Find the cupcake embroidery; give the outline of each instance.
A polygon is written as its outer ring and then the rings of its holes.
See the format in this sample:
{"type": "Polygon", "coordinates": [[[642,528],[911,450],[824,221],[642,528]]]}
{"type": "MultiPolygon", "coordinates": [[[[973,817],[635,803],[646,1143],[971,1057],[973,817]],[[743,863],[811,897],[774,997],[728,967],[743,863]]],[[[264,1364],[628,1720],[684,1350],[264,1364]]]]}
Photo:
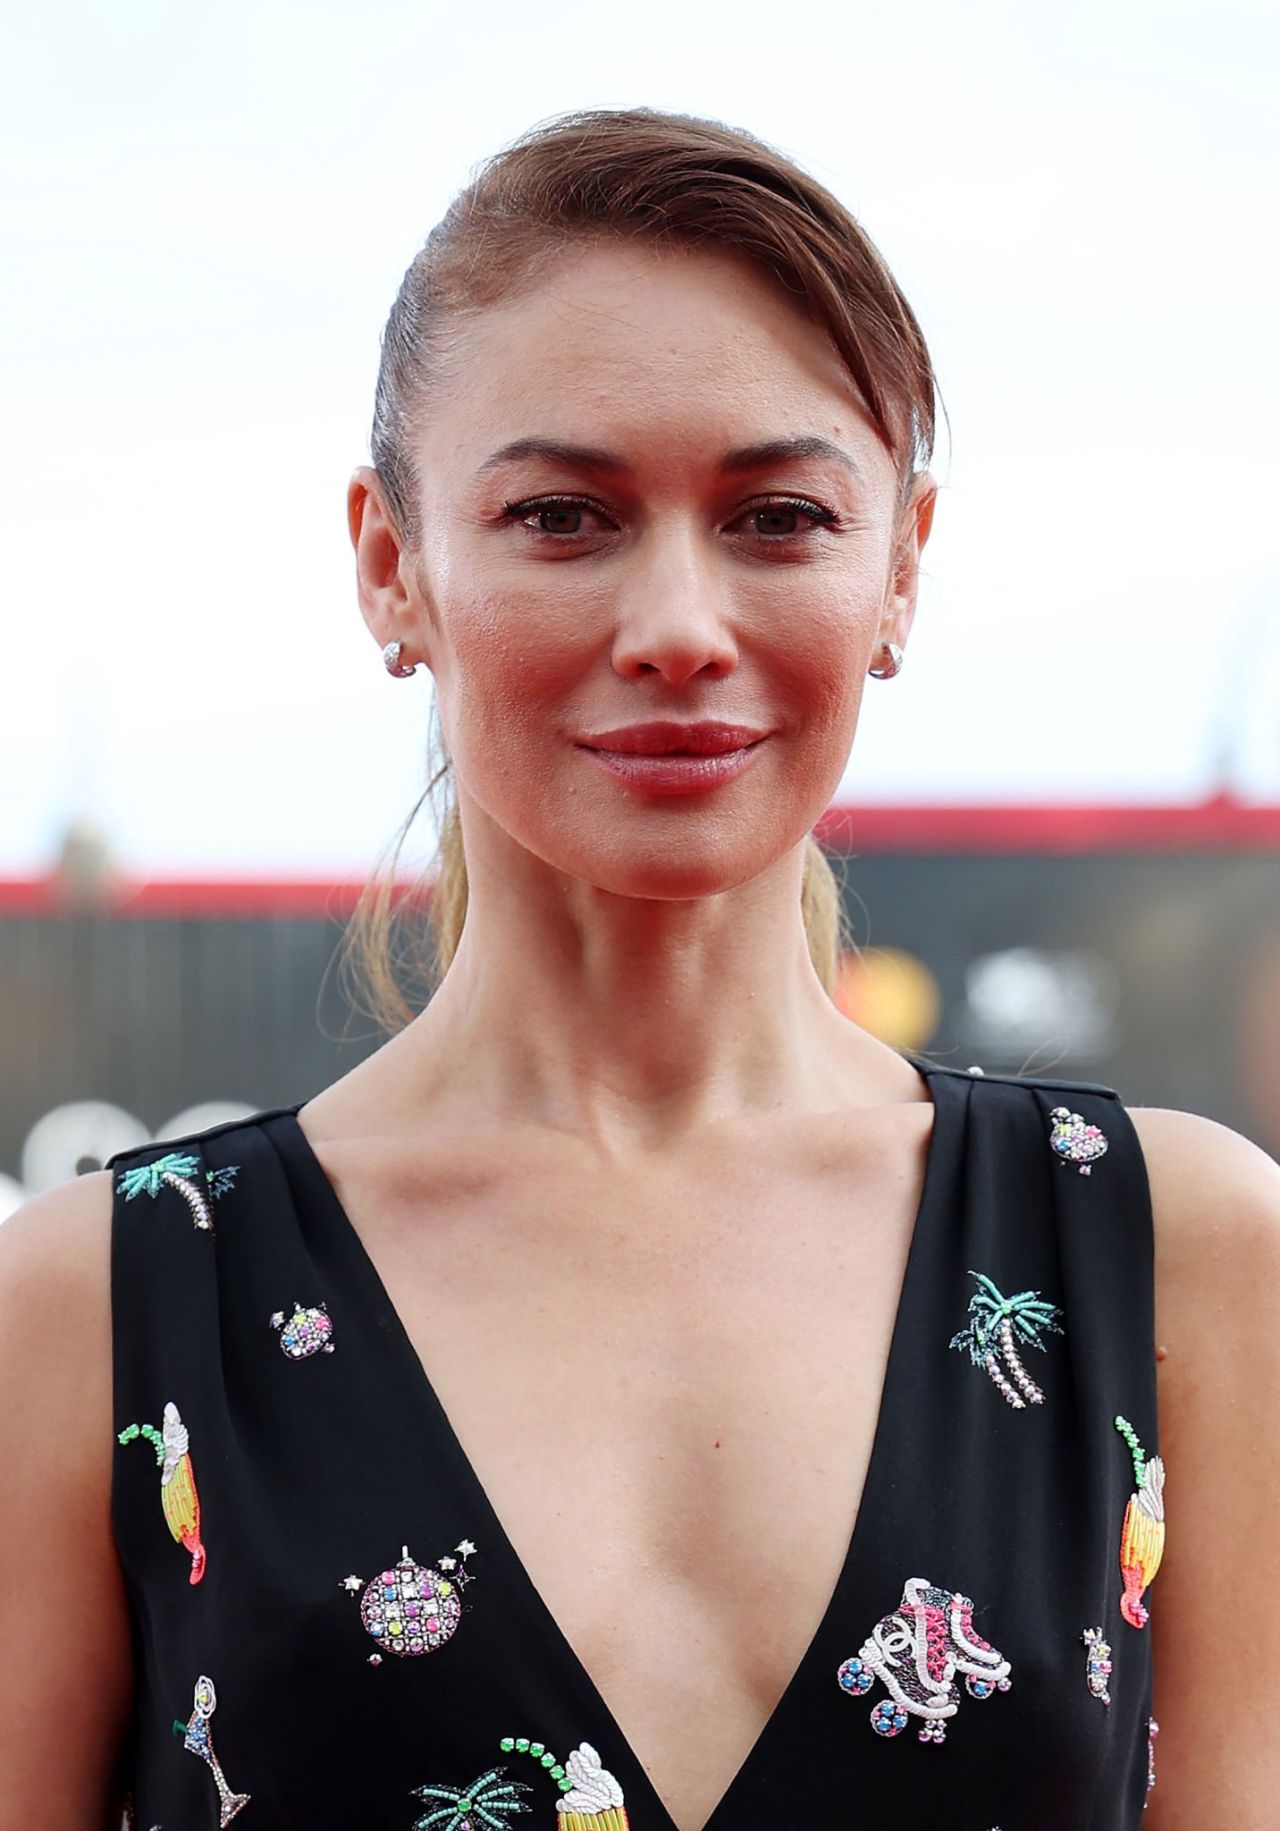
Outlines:
{"type": "Polygon", "coordinates": [[[132,1423],[117,1434],[122,1446],[142,1436],[153,1445],[161,1472],[161,1505],[171,1536],[189,1552],[192,1560],[189,1580],[192,1585],[200,1582],[205,1572],[206,1554],[200,1531],[201,1510],[189,1448],[189,1435],[175,1404],[169,1400],[164,1406],[162,1431],[157,1431],[153,1425],[132,1423]]]}
{"type": "Polygon", "coordinates": [[[362,1590],[361,1622],[380,1650],[369,1656],[369,1664],[381,1665],[383,1651],[399,1656],[421,1656],[437,1649],[453,1636],[461,1616],[460,1589],[472,1579],[464,1562],[477,1548],[467,1539],[455,1547],[462,1561],[442,1556],[434,1567],[418,1566],[404,1545],[401,1560],[367,1583],[356,1574],[343,1579],[342,1587],[351,1594],[362,1590]]]}
{"type": "Polygon", "coordinates": [[[127,1201],[144,1194],[156,1199],[164,1187],[172,1187],[179,1193],[189,1209],[193,1224],[198,1230],[213,1231],[213,1203],[231,1190],[240,1166],[227,1166],[214,1170],[204,1170],[202,1177],[200,1157],[186,1152],[168,1152],[150,1162],[122,1171],[114,1187],[127,1201]]]}
{"type": "Polygon", "coordinates": [[[561,1794],[556,1806],[558,1831],[631,1831],[622,1786],[604,1766],[595,1748],[584,1740],[561,1765],[543,1744],[523,1737],[504,1737],[499,1745],[503,1751],[527,1754],[539,1762],[558,1786],[561,1794]]]}
{"type": "Polygon", "coordinates": [[[912,1715],[923,1720],[917,1736],[922,1743],[943,1743],[947,1722],[959,1709],[960,1696],[955,1674],[963,1673],[968,1694],[981,1701],[1011,1688],[1010,1663],[975,1631],[972,1620],[973,1602],[958,1592],[944,1591],[923,1578],[907,1579],[899,1607],[877,1624],[856,1655],[844,1661],[837,1673],[838,1684],[850,1695],[865,1696],[879,1679],[891,1695],[873,1706],[870,1719],[874,1731],[889,1739],[902,1733],[912,1715]]]}

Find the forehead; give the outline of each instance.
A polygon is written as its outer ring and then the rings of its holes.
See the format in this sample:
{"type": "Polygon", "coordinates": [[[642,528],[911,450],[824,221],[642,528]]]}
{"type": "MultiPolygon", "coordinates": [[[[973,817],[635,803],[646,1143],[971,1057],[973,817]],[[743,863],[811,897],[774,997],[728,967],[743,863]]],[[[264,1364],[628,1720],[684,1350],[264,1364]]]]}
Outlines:
{"type": "Polygon", "coordinates": [[[772,277],[732,250],[608,244],[569,251],[521,293],[464,321],[451,339],[446,376],[426,418],[426,440],[452,461],[474,464],[496,447],[528,432],[615,445],[626,436],[675,438],[700,449],[798,433],[829,436],[867,456],[874,448],[890,464],[849,373],[827,335],[772,277]]]}

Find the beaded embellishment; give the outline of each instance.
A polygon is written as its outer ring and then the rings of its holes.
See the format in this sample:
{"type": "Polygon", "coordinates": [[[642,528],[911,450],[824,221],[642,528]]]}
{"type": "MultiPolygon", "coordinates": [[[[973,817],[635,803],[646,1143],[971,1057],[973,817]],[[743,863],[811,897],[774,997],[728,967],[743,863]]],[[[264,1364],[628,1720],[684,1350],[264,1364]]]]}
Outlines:
{"type": "Polygon", "coordinates": [[[955,1715],[961,1698],[954,1676],[962,1672],[969,1695],[980,1700],[1011,1689],[1010,1663],[975,1631],[972,1620],[973,1601],[959,1593],[939,1589],[924,1578],[907,1579],[897,1611],[882,1618],[855,1656],[844,1661],[836,1673],[841,1689],[854,1696],[865,1695],[879,1678],[891,1695],[873,1706],[870,1719],[874,1731],[887,1738],[901,1734],[912,1714],[924,1720],[917,1734],[920,1742],[942,1744],[947,1720],[955,1715]]]}
{"type": "Polygon", "coordinates": [[[164,1516],[172,1537],[190,1553],[192,1561],[189,1582],[196,1585],[205,1573],[206,1553],[200,1534],[201,1509],[189,1449],[189,1436],[175,1404],[170,1400],[164,1406],[162,1432],[147,1424],[130,1424],[117,1434],[122,1446],[142,1436],[153,1445],[161,1472],[161,1500],[164,1516]]]}
{"type": "Polygon", "coordinates": [[[176,1718],[172,1726],[174,1734],[183,1736],[185,1748],[204,1759],[210,1767],[217,1787],[220,1804],[220,1827],[225,1827],[250,1800],[251,1795],[234,1793],[229,1788],[213,1749],[209,1721],[216,1707],[216,1695],[212,1680],[202,1674],[195,1683],[193,1713],[185,1724],[176,1718]]]}
{"type": "Polygon", "coordinates": [[[1052,1108],[1051,1117],[1053,1121],[1050,1138],[1050,1146],[1064,1165],[1069,1162],[1075,1163],[1081,1175],[1091,1175],[1093,1163],[1103,1156],[1109,1147],[1109,1141],[1099,1127],[1086,1121],[1080,1114],[1072,1112],[1065,1106],[1052,1108]]]}
{"type": "Polygon", "coordinates": [[[292,1315],[278,1310],[269,1319],[271,1327],[280,1332],[280,1346],[285,1356],[295,1361],[307,1358],[318,1352],[334,1353],[332,1338],[333,1324],[324,1302],[317,1307],[304,1308],[295,1300],[292,1315]]]}
{"type": "Polygon", "coordinates": [[[1006,1299],[990,1278],[973,1270],[970,1274],[979,1286],[969,1300],[970,1324],[951,1338],[950,1348],[967,1351],[974,1365],[982,1367],[1013,1409],[1024,1409],[1027,1403],[1042,1404],[1045,1396],[1027,1372],[1018,1351],[1018,1340],[1045,1352],[1045,1343],[1039,1338],[1044,1330],[1062,1333],[1059,1307],[1040,1298],[1038,1291],[1024,1291],[1006,1299]],[[998,1357],[1002,1357],[1019,1391],[1015,1389],[1000,1366],[998,1357]]]}
{"type": "Polygon", "coordinates": [[[188,1205],[195,1228],[213,1232],[213,1203],[232,1188],[240,1166],[228,1166],[203,1172],[205,1188],[200,1187],[201,1162],[197,1156],[184,1152],[168,1152],[157,1159],[121,1172],[114,1188],[128,1201],[143,1193],[155,1199],[166,1186],[174,1188],[188,1205]]]}
{"type": "Polygon", "coordinates": [[[562,1766],[542,1743],[523,1737],[503,1737],[500,1743],[502,1751],[526,1754],[538,1761],[556,1783],[561,1793],[557,1806],[559,1831],[629,1831],[630,1824],[621,1785],[604,1766],[597,1751],[585,1741],[572,1751],[562,1766]]]}
{"type": "MultiPolygon", "coordinates": [[[[1148,1796],[1156,1784],[1155,1761],[1155,1739],[1159,1733],[1159,1724],[1152,1716],[1148,1721],[1148,1761],[1147,1790],[1148,1796]]],[[[1149,1803],[1149,1797],[1144,1802],[1144,1811],[1149,1803]]]]}
{"type": "Polygon", "coordinates": [[[381,1665],[383,1649],[398,1656],[420,1656],[435,1650],[453,1636],[461,1616],[460,1590],[472,1579],[464,1560],[477,1549],[469,1540],[464,1540],[455,1548],[463,1562],[449,1556],[440,1557],[434,1567],[417,1566],[404,1545],[399,1563],[368,1582],[355,1574],[342,1580],[342,1588],[351,1594],[364,1589],[360,1604],[362,1624],[381,1650],[369,1656],[368,1664],[381,1665]]]}
{"type": "Polygon", "coordinates": [[[1111,1701],[1108,1686],[1108,1678],[1112,1671],[1111,1647],[1104,1637],[1102,1627],[1084,1629],[1081,1638],[1088,1650],[1086,1675],[1088,1687],[1092,1695],[1109,1708],[1111,1701]]]}
{"type": "Polygon", "coordinates": [[[1135,1471],[1135,1489],[1127,1504],[1121,1538],[1120,1563],[1125,1586],[1119,1606],[1126,1622],[1138,1629],[1145,1627],[1149,1614],[1141,1599],[1158,1572],[1163,1555],[1166,1533],[1164,1498],[1165,1469],[1159,1455],[1146,1459],[1134,1428],[1121,1416],[1113,1421],[1129,1447],[1135,1471]]]}
{"type": "Polygon", "coordinates": [[[415,1796],[434,1805],[413,1823],[412,1831],[483,1831],[504,1831],[511,1816],[533,1810],[519,1795],[533,1791],[526,1783],[505,1780],[505,1767],[493,1767],[462,1790],[434,1785],[424,1785],[412,1790],[415,1796]]]}

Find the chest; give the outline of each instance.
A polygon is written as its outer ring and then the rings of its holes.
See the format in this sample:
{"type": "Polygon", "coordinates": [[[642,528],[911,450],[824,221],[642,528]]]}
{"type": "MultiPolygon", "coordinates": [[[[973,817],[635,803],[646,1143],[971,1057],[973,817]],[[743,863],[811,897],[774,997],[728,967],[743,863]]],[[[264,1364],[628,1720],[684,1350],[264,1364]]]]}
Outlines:
{"type": "Polygon", "coordinates": [[[699,1831],[777,1703],[821,1619],[847,1551],[876,1430],[882,1383],[923,1175],[929,1113],[910,1112],[890,1143],[832,1153],[727,1150],[700,1164],[596,1176],[573,1164],[521,1161],[495,1171],[493,1157],[453,1154],[429,1193],[393,1168],[331,1154],[326,1165],[461,1446],[529,1577],[659,1789],[680,1831],[699,1831]]]}

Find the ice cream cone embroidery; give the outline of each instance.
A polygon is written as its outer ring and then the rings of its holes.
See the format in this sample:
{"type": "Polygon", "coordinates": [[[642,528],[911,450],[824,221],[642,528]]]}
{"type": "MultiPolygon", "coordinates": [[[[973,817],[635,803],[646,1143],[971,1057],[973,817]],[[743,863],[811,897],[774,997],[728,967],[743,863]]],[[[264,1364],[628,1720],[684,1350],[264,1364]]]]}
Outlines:
{"type": "Polygon", "coordinates": [[[951,1338],[950,1348],[967,1351],[974,1365],[982,1367],[1013,1409],[1025,1409],[1026,1404],[1044,1404],[1044,1394],[1028,1374],[1018,1352],[1018,1341],[1045,1352],[1041,1331],[1062,1332],[1059,1307],[1040,1298],[1038,1291],[1024,1291],[1006,1299],[990,1278],[973,1270],[970,1274],[980,1286],[969,1299],[970,1324],[951,1338]],[[1002,1357],[1018,1391],[999,1364],[1002,1357]]]}
{"type": "Polygon", "coordinates": [[[533,1808],[519,1796],[533,1791],[526,1783],[506,1780],[504,1767],[493,1767],[462,1790],[428,1784],[412,1790],[416,1796],[432,1804],[432,1808],[414,1822],[412,1831],[505,1831],[511,1816],[531,1812],[533,1808]]]}
{"type": "Polygon", "coordinates": [[[1113,1669],[1110,1646],[1103,1636],[1102,1627],[1084,1629],[1081,1638],[1088,1650],[1086,1676],[1088,1687],[1092,1695],[1109,1708],[1111,1701],[1108,1686],[1108,1678],[1113,1669]]]}
{"type": "Polygon", "coordinates": [[[630,1823],[621,1786],[613,1775],[604,1767],[597,1751],[585,1740],[569,1755],[562,1766],[542,1743],[523,1737],[504,1737],[499,1745],[503,1751],[527,1754],[539,1762],[560,1789],[561,1796],[557,1803],[557,1831],[629,1831],[630,1823]]]}
{"type": "Polygon", "coordinates": [[[128,1201],[143,1193],[155,1199],[166,1186],[176,1189],[188,1206],[194,1226],[200,1230],[213,1231],[213,1203],[232,1188],[240,1166],[228,1166],[203,1172],[203,1188],[200,1181],[201,1162],[198,1156],[184,1152],[168,1152],[151,1162],[122,1171],[114,1187],[128,1201]]]}
{"type": "Polygon", "coordinates": [[[368,1582],[355,1574],[342,1580],[342,1587],[351,1594],[363,1589],[360,1615],[365,1628],[381,1650],[369,1656],[370,1665],[381,1665],[383,1650],[399,1656],[420,1656],[440,1647],[455,1633],[462,1611],[459,1591],[472,1579],[464,1562],[477,1548],[465,1538],[455,1548],[463,1562],[445,1555],[432,1567],[417,1566],[404,1545],[399,1563],[368,1582]]]}
{"type": "Polygon", "coordinates": [[[320,1352],[330,1354],[334,1352],[332,1337],[333,1323],[323,1302],[318,1307],[304,1308],[295,1300],[292,1313],[288,1317],[284,1311],[274,1312],[269,1320],[271,1328],[280,1331],[280,1347],[288,1359],[301,1360],[320,1352]]]}
{"type": "Polygon", "coordinates": [[[191,1554],[190,1584],[197,1584],[205,1573],[206,1555],[200,1532],[201,1510],[189,1448],[189,1437],[175,1404],[169,1400],[164,1406],[162,1432],[150,1425],[133,1423],[118,1433],[118,1442],[126,1444],[141,1436],[152,1444],[161,1470],[161,1501],[165,1519],[173,1538],[191,1554]]]}
{"type": "Polygon", "coordinates": [[[941,1745],[945,1738],[946,1722],[956,1713],[961,1698],[954,1676],[963,1672],[968,1693],[979,1700],[1011,1689],[1010,1663],[975,1631],[972,1621],[973,1601],[959,1593],[940,1589],[921,1577],[906,1581],[898,1610],[880,1620],[855,1656],[843,1662],[836,1675],[841,1688],[853,1696],[864,1696],[879,1678],[891,1695],[873,1706],[870,1719],[874,1731],[888,1739],[901,1733],[912,1714],[923,1720],[917,1739],[941,1745]]]}
{"type": "Polygon", "coordinates": [[[1165,1469],[1159,1455],[1146,1459],[1134,1428],[1120,1415],[1113,1422],[1129,1446],[1135,1473],[1135,1490],[1128,1501],[1121,1536],[1120,1563],[1125,1586],[1119,1607],[1126,1622],[1138,1629],[1145,1627],[1149,1614],[1141,1599],[1158,1572],[1162,1559],[1166,1534],[1164,1498],[1165,1469]]]}
{"type": "Polygon", "coordinates": [[[175,1718],[173,1725],[174,1734],[183,1736],[185,1748],[204,1759],[210,1767],[217,1787],[220,1804],[220,1827],[225,1827],[250,1800],[250,1795],[233,1793],[228,1786],[213,1749],[209,1721],[216,1707],[216,1695],[212,1680],[202,1674],[195,1683],[193,1713],[185,1724],[175,1718]]]}
{"type": "Polygon", "coordinates": [[[1075,1163],[1081,1175],[1091,1175],[1093,1163],[1105,1154],[1109,1147],[1109,1141],[1099,1127],[1085,1121],[1080,1114],[1071,1112],[1065,1105],[1052,1108],[1051,1117],[1053,1123],[1049,1142],[1052,1150],[1057,1154],[1064,1165],[1069,1162],[1075,1163]]]}

